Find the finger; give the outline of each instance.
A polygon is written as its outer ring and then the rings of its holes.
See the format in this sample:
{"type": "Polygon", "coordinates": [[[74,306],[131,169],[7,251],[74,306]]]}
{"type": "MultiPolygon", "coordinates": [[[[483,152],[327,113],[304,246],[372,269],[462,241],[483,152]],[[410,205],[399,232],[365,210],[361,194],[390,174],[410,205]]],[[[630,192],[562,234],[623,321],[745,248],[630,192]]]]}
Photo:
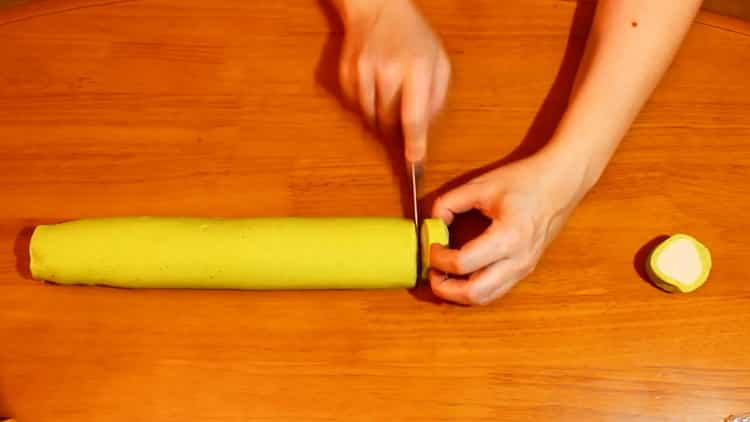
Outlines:
{"type": "Polygon", "coordinates": [[[355,63],[355,57],[354,50],[350,42],[345,42],[342,50],[341,59],[339,65],[339,82],[343,95],[349,104],[356,104],[357,92],[356,70],[353,64],[355,63]]]}
{"type": "Polygon", "coordinates": [[[357,81],[358,89],[357,94],[362,113],[366,121],[372,126],[374,126],[375,118],[375,74],[374,63],[369,57],[362,55],[357,61],[357,81]]]}
{"type": "Polygon", "coordinates": [[[435,69],[432,82],[430,102],[431,118],[433,118],[442,108],[446,97],[451,75],[451,65],[446,55],[441,53],[436,60],[435,69]]]}
{"type": "Polygon", "coordinates": [[[485,299],[486,303],[490,303],[505,295],[508,292],[522,279],[521,273],[515,273],[500,283],[485,299]]]}
{"type": "Polygon", "coordinates": [[[472,273],[496,261],[510,257],[518,247],[519,239],[518,232],[512,226],[508,227],[504,221],[500,227],[499,223],[495,222],[477,237],[468,242],[458,250],[446,248],[439,245],[433,245],[430,251],[430,263],[435,268],[453,274],[463,275],[472,273]]]}
{"type": "Polygon", "coordinates": [[[493,264],[485,270],[480,272],[474,273],[467,283],[465,295],[471,304],[482,305],[487,304],[512,288],[520,279],[521,275],[517,270],[517,266],[514,259],[504,259],[493,264]]]}
{"type": "Polygon", "coordinates": [[[468,304],[468,300],[464,297],[465,285],[468,281],[463,279],[452,278],[448,275],[439,271],[434,270],[430,270],[429,274],[429,278],[431,289],[435,295],[445,300],[462,304],[468,304]]]}
{"type": "Polygon", "coordinates": [[[452,278],[433,270],[430,274],[430,281],[433,292],[439,297],[457,303],[469,305],[483,305],[488,303],[515,283],[519,277],[515,272],[512,260],[502,260],[494,263],[482,270],[473,273],[468,279],[452,278]]]}
{"type": "Polygon", "coordinates": [[[430,91],[433,70],[425,60],[415,60],[407,70],[403,83],[402,106],[401,114],[405,145],[405,154],[407,162],[419,162],[423,160],[426,153],[430,91]]]}
{"type": "Polygon", "coordinates": [[[448,274],[462,275],[466,274],[462,267],[463,264],[459,262],[458,251],[457,249],[451,249],[438,244],[432,244],[430,247],[430,268],[438,270],[448,274]]]}
{"type": "Polygon", "coordinates": [[[377,68],[376,72],[377,94],[377,115],[378,123],[381,129],[388,132],[393,132],[397,124],[399,114],[400,98],[403,76],[403,71],[400,65],[396,64],[388,64],[377,68]]]}
{"type": "Polygon", "coordinates": [[[433,206],[432,217],[441,218],[448,226],[453,222],[455,215],[466,212],[480,205],[481,197],[480,199],[481,192],[479,183],[469,183],[458,187],[438,197],[433,206]]]}

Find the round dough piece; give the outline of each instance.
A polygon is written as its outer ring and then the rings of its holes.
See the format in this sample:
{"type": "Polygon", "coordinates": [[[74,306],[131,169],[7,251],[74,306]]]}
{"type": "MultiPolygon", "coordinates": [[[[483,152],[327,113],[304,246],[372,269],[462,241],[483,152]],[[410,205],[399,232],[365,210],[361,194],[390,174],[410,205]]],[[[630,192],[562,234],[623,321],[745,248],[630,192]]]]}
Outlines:
{"type": "Polygon", "coordinates": [[[421,278],[426,280],[430,266],[430,248],[432,244],[439,244],[447,247],[449,244],[449,231],[442,219],[434,218],[426,219],[422,222],[420,233],[420,243],[422,259],[421,260],[421,278]]]}
{"type": "Polygon", "coordinates": [[[655,285],[668,292],[677,292],[688,293],[697,289],[703,285],[709,276],[712,265],[711,255],[708,248],[691,236],[683,234],[677,234],[670,237],[656,247],[649,257],[647,264],[647,270],[650,278],[655,285]]]}

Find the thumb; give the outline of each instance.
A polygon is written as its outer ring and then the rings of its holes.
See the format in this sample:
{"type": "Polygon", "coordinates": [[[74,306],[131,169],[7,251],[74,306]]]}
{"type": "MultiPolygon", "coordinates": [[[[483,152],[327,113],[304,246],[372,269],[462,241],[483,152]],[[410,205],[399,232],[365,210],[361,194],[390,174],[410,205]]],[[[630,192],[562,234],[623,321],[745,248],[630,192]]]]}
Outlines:
{"type": "Polygon", "coordinates": [[[456,215],[469,211],[479,206],[481,195],[480,184],[470,182],[452,190],[440,196],[435,202],[433,209],[433,216],[442,219],[446,224],[450,225],[456,215]]]}

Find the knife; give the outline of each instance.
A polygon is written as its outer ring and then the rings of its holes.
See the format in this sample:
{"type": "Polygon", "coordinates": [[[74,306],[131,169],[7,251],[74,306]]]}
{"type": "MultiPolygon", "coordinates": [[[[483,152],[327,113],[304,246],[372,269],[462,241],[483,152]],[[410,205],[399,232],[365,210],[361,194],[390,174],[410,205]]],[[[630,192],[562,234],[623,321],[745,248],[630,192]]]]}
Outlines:
{"type": "Polygon", "coordinates": [[[419,185],[420,186],[423,170],[423,166],[421,162],[412,162],[407,164],[411,187],[413,208],[412,213],[415,229],[418,233],[419,227],[418,200],[419,185]]]}

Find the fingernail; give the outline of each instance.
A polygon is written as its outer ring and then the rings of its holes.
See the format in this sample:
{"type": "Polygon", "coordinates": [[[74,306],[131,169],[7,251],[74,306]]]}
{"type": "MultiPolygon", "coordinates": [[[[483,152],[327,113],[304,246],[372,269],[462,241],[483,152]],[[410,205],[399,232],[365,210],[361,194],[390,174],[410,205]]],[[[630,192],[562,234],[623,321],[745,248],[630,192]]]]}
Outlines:
{"type": "Polygon", "coordinates": [[[410,162],[421,162],[425,155],[425,147],[426,139],[421,139],[417,142],[412,142],[407,144],[405,151],[406,159],[410,162]]]}

